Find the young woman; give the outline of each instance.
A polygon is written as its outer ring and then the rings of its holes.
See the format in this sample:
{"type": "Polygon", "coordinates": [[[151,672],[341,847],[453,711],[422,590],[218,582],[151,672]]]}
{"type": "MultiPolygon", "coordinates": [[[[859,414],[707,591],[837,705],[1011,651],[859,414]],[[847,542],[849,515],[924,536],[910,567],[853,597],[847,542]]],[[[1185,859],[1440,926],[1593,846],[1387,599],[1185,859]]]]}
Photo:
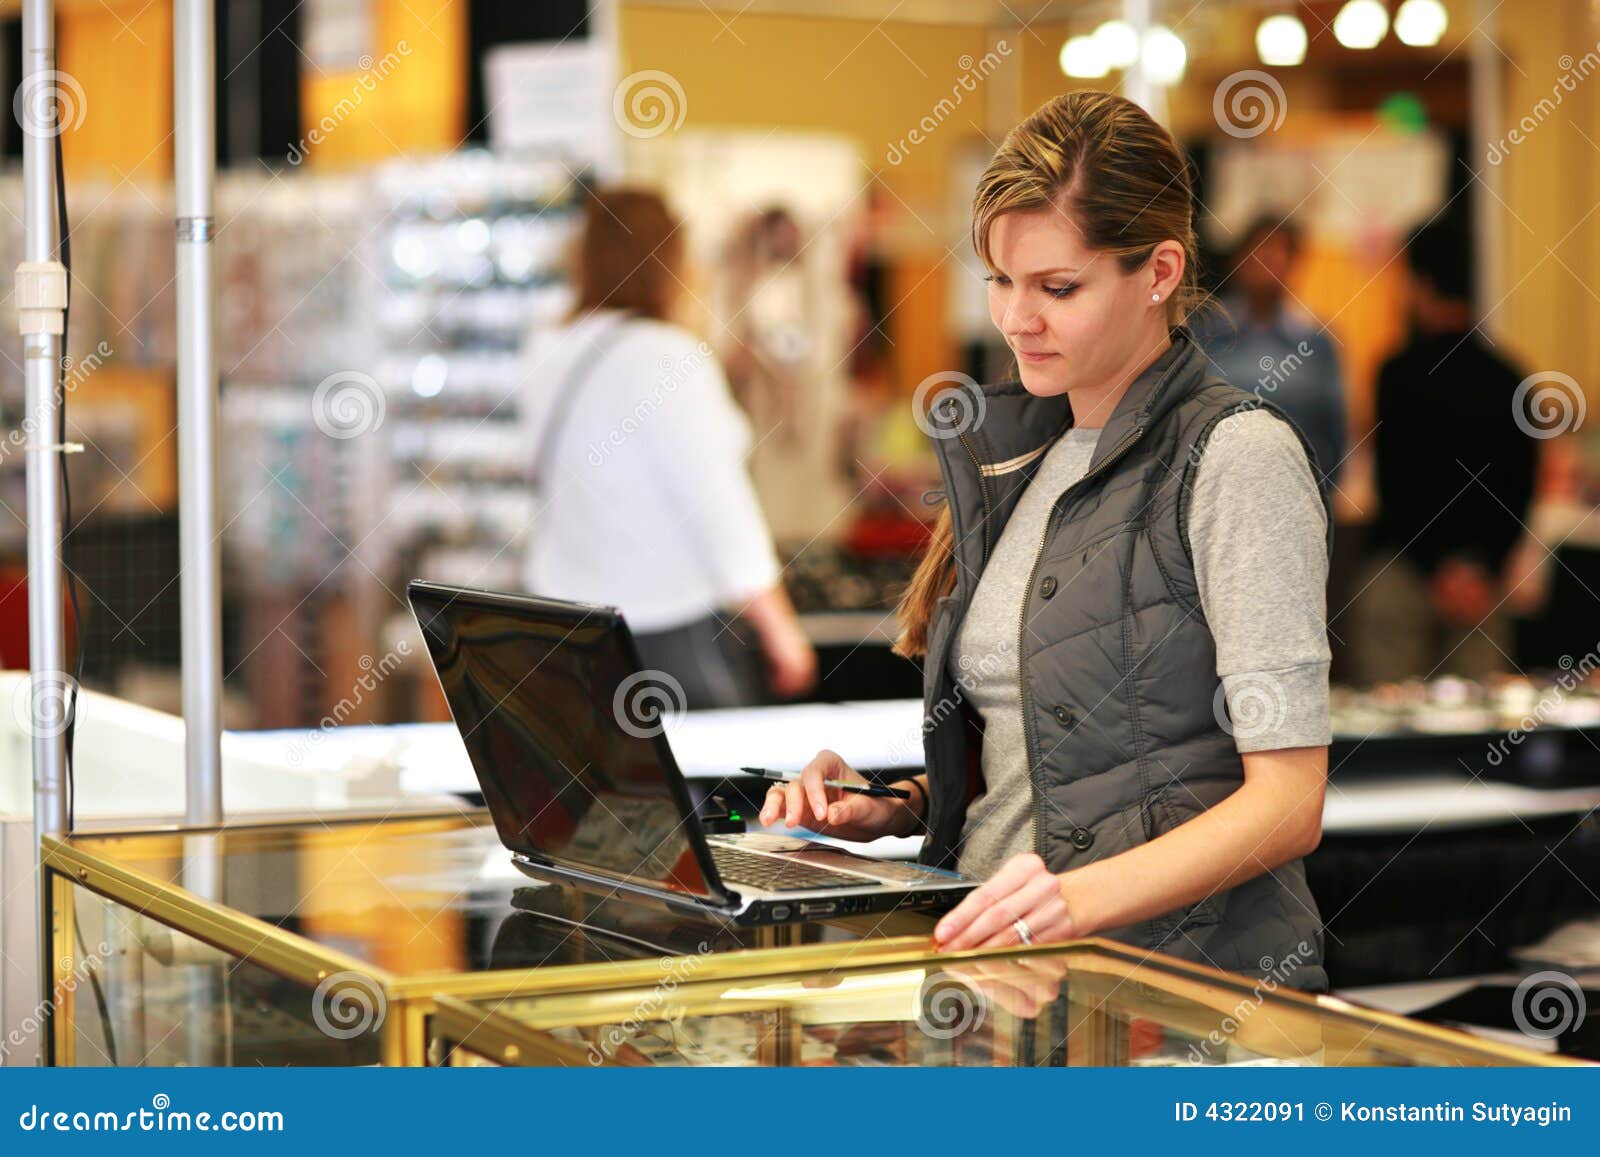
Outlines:
{"type": "Polygon", "coordinates": [[[780,697],[802,694],[816,683],[816,655],[779,580],[780,564],[745,466],[753,435],[709,346],[673,321],[683,282],[683,246],[678,222],[659,195],[647,189],[594,189],[588,198],[574,256],[576,300],[565,325],[537,332],[531,346],[524,410],[537,499],[535,521],[523,560],[524,587],[533,593],[615,605],[626,613],[645,667],[663,672],[679,685],[686,708],[727,707],[761,702],[767,686],[780,697]],[[730,619],[736,614],[752,629],[766,667],[765,677],[730,619]]]}
{"type": "Polygon", "coordinates": [[[839,792],[821,781],[856,775],[832,751],[819,752],[797,783],[770,790],[761,818],[857,839],[925,832],[922,860],[986,878],[935,930],[942,947],[964,949],[1099,935],[1310,990],[1325,989],[1321,923],[1300,860],[1319,843],[1329,738],[1325,585],[1331,522],[1302,436],[1280,412],[1215,377],[1182,321],[1196,305],[1191,194],[1185,163],[1170,135],[1133,103],[1109,93],[1079,92],[1053,98],[1009,134],[982,175],[974,203],[973,241],[988,270],[991,318],[1016,355],[1020,381],[951,392],[929,416],[947,504],[901,606],[900,653],[925,661],[925,772],[905,803],[839,792]]]}

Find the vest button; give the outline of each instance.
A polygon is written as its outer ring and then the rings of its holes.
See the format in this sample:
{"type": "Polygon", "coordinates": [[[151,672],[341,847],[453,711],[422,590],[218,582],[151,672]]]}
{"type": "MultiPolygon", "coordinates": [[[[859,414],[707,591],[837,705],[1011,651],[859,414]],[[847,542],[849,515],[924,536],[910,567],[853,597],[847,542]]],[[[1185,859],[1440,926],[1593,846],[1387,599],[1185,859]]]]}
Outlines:
{"type": "Polygon", "coordinates": [[[1059,705],[1054,708],[1053,715],[1062,726],[1071,727],[1075,720],[1074,714],[1069,708],[1064,705],[1059,705]]]}
{"type": "Polygon", "coordinates": [[[1040,593],[1043,598],[1048,599],[1055,593],[1057,586],[1057,582],[1054,576],[1046,575],[1040,586],[1040,593]]]}
{"type": "Polygon", "coordinates": [[[1070,836],[1074,848],[1081,851],[1089,848],[1094,843],[1094,833],[1088,828],[1080,826],[1073,829],[1070,836]]]}

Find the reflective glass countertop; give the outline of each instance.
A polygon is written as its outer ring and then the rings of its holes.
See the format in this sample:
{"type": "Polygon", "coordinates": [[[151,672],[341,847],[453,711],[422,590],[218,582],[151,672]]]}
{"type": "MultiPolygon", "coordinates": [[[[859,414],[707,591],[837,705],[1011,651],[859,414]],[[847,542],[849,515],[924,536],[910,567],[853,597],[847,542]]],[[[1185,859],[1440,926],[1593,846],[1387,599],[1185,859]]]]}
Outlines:
{"type": "Polygon", "coordinates": [[[434,1034],[433,1063],[514,1063],[544,1065],[1079,1066],[1333,1065],[1338,1066],[1497,1065],[1541,1063],[1542,1056],[1354,1006],[1338,1000],[1278,990],[1106,942],[1086,941],[1063,946],[944,955],[883,947],[877,959],[740,975],[735,958],[663,960],[661,975],[649,982],[540,996],[441,1002],[434,1034]]]}

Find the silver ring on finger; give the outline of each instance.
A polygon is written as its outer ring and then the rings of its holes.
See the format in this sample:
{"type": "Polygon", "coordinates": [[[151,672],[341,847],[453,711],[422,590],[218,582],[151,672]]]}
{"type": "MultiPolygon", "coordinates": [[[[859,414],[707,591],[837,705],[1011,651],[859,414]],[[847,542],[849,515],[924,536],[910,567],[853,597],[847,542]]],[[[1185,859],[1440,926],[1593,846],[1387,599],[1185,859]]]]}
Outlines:
{"type": "Polygon", "coordinates": [[[1026,946],[1031,946],[1034,942],[1034,938],[1030,928],[1025,919],[1018,917],[1013,922],[1013,926],[1017,933],[1022,944],[1026,946]]]}

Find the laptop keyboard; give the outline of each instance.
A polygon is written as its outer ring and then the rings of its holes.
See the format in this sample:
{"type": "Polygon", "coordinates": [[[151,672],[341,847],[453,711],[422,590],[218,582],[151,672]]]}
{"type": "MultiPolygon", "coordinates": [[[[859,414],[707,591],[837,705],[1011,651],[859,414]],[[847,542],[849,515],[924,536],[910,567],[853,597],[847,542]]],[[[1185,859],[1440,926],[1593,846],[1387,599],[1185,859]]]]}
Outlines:
{"type": "Polygon", "coordinates": [[[828,888],[880,887],[880,881],[819,867],[779,856],[757,854],[722,845],[711,845],[711,853],[718,872],[725,881],[759,887],[773,891],[795,891],[828,888]]]}

